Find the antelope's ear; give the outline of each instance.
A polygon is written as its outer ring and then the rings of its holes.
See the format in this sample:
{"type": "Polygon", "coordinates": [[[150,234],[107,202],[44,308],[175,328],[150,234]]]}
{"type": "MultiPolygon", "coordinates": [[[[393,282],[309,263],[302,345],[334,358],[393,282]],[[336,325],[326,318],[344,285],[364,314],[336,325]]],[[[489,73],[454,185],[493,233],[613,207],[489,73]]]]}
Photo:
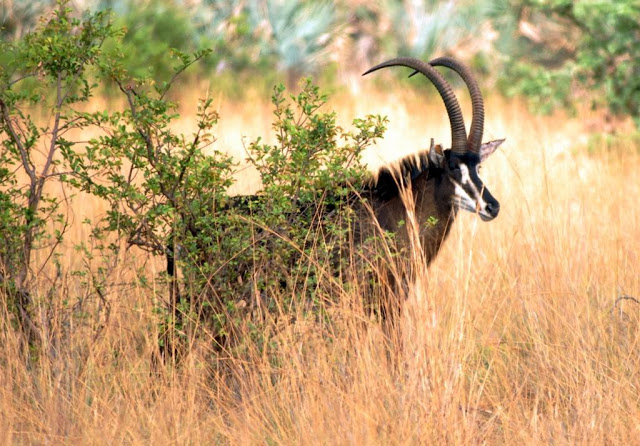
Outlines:
{"type": "Polygon", "coordinates": [[[434,145],[434,141],[432,137],[431,144],[428,156],[429,158],[430,164],[437,168],[444,168],[445,158],[441,144],[434,145]]]}
{"type": "Polygon", "coordinates": [[[481,163],[485,161],[506,139],[501,139],[499,140],[495,140],[487,143],[483,143],[480,148],[479,153],[480,161],[481,163]]]}

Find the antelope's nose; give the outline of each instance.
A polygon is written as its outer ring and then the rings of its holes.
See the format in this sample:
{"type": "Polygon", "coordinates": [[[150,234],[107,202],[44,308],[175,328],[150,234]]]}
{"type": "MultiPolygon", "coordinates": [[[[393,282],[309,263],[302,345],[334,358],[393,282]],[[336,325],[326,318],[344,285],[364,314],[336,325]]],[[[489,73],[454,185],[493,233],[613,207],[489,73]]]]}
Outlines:
{"type": "Polygon", "coordinates": [[[493,200],[486,203],[486,209],[487,213],[491,215],[492,218],[496,218],[499,213],[500,209],[500,205],[498,201],[494,200],[493,200]]]}

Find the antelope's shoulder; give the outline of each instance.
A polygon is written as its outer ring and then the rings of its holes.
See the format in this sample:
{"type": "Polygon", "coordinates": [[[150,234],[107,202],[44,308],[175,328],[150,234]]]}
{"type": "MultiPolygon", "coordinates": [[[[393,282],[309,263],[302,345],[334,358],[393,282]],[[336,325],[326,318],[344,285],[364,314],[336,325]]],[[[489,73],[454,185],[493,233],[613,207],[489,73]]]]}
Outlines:
{"type": "Polygon", "coordinates": [[[423,173],[428,172],[429,168],[428,149],[420,152],[408,155],[401,159],[381,167],[378,171],[372,178],[368,187],[375,196],[382,200],[389,200],[395,198],[400,194],[400,190],[406,187],[423,173]]]}

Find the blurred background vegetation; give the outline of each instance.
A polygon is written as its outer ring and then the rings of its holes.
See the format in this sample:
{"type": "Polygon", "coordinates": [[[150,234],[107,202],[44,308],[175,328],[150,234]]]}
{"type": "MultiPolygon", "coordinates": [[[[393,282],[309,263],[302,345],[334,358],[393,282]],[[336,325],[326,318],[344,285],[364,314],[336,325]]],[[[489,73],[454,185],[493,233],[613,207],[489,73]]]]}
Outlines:
{"type": "MultiPolygon", "coordinates": [[[[269,92],[274,83],[283,81],[292,88],[302,76],[313,75],[324,85],[357,87],[356,80],[365,69],[387,58],[403,55],[426,59],[445,54],[456,56],[473,65],[475,70],[483,75],[484,85],[495,85],[504,96],[524,96],[534,111],[548,113],[559,107],[574,110],[577,103],[586,103],[606,110],[606,117],[631,116],[640,125],[640,67],[634,58],[640,51],[640,2],[635,0],[386,0],[371,2],[358,0],[74,0],[71,5],[78,11],[112,9],[118,25],[127,29],[121,49],[126,56],[130,73],[141,76],[150,75],[160,82],[168,80],[173,70],[166,63],[166,54],[174,48],[184,53],[210,47],[214,52],[189,76],[213,81],[215,86],[231,96],[242,97],[247,85],[269,92]]],[[[0,19],[2,40],[18,39],[33,28],[54,6],[54,0],[4,0],[0,19]]]]}

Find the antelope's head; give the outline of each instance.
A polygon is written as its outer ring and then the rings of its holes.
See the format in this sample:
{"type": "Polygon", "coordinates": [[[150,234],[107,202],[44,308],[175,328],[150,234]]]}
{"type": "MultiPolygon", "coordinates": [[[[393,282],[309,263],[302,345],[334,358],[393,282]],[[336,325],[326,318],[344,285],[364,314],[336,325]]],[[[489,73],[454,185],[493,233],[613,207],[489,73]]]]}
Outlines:
{"type": "Polygon", "coordinates": [[[389,66],[405,66],[415,70],[410,76],[420,73],[426,76],[436,87],[445,104],[451,127],[452,144],[450,149],[443,150],[441,146],[432,144],[428,155],[429,169],[440,181],[439,194],[450,202],[455,208],[477,213],[483,221],[490,221],[498,215],[500,206],[479,177],[479,165],[494,152],[505,139],[482,143],[484,119],[484,108],[483,99],[478,85],[468,68],[456,60],[446,57],[440,57],[428,63],[412,58],[396,58],[375,66],[363,74],[366,74],[389,66]],[[433,66],[445,66],[457,72],[465,82],[470,92],[472,103],[472,121],[468,138],[466,133],[463,116],[458,102],[450,85],[433,66]]]}
{"type": "Polygon", "coordinates": [[[482,144],[478,152],[457,153],[452,149],[442,150],[441,146],[432,146],[429,152],[429,159],[430,169],[435,169],[449,183],[442,186],[440,193],[448,197],[456,208],[478,214],[483,221],[489,221],[497,217],[500,209],[499,203],[492,195],[479,176],[480,165],[505,139],[482,144]]]}

